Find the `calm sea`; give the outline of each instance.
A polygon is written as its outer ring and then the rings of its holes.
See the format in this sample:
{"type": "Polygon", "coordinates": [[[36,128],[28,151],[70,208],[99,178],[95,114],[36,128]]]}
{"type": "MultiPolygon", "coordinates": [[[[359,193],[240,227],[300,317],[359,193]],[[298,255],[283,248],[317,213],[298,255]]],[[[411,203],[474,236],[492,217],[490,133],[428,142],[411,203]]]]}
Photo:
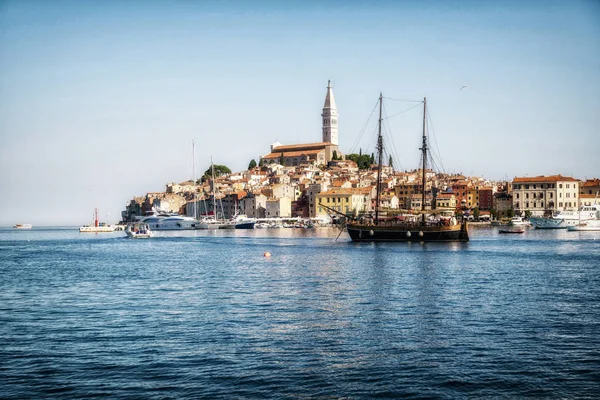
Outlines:
{"type": "Polygon", "coordinates": [[[81,234],[73,228],[36,228],[29,230],[0,229],[0,398],[178,398],[237,399],[259,398],[290,399],[303,398],[597,398],[600,393],[600,232],[577,232],[529,230],[523,235],[499,235],[494,228],[471,229],[472,242],[461,244],[353,244],[344,233],[336,242],[336,229],[170,232],[149,240],[127,240],[122,232],[106,234],[81,234]]]}

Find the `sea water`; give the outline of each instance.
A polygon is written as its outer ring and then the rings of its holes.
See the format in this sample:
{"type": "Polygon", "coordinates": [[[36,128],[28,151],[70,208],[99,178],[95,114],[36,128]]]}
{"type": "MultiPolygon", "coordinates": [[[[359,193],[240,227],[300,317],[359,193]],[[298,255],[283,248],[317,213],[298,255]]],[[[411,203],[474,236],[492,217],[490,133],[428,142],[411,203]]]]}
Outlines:
{"type": "Polygon", "coordinates": [[[27,230],[0,229],[0,398],[194,398],[227,399],[268,398],[483,398],[592,398],[600,394],[600,232],[549,231],[528,229],[524,234],[502,235],[494,228],[472,229],[470,243],[353,243],[334,228],[158,232],[154,239],[130,240],[123,233],[85,234],[65,227],[27,230]]]}

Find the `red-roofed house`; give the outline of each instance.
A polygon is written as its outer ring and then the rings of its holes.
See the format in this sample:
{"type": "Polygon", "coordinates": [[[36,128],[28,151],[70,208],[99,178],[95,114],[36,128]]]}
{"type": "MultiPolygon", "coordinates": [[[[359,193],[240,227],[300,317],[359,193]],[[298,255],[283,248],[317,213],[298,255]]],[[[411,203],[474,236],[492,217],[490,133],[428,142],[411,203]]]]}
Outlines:
{"type": "Polygon", "coordinates": [[[563,210],[577,210],[579,206],[579,180],[572,177],[568,177],[560,175],[554,175],[550,176],[524,177],[515,177],[512,182],[513,205],[516,215],[520,215],[523,211],[530,210],[533,216],[540,216],[563,210]]]}

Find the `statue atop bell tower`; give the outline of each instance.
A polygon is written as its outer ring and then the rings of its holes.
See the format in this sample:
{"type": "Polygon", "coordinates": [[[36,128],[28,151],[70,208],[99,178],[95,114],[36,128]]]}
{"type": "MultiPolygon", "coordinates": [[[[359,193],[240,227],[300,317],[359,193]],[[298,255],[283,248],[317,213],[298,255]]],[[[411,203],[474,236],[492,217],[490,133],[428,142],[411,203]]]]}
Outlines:
{"type": "Polygon", "coordinates": [[[338,146],[338,114],[332,90],[331,82],[329,79],[328,83],[326,96],[322,114],[322,134],[323,142],[328,142],[338,146]]]}

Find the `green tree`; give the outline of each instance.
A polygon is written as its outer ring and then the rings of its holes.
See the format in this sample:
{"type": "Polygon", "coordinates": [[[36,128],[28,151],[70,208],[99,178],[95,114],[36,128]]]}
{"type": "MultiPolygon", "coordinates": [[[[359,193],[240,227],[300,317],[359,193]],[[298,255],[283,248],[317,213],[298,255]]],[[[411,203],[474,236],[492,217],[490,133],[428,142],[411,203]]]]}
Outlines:
{"type": "Polygon", "coordinates": [[[253,159],[252,159],[249,164],[248,166],[248,170],[250,170],[256,167],[257,165],[256,161],[253,159]]]}
{"type": "Polygon", "coordinates": [[[285,160],[284,156],[283,151],[280,156],[279,163],[279,164],[283,166],[285,161],[285,160]]]}
{"type": "Polygon", "coordinates": [[[526,210],[525,213],[525,218],[528,219],[531,217],[532,213],[530,210],[526,210]]]}
{"type": "Polygon", "coordinates": [[[364,169],[368,169],[370,166],[370,156],[366,155],[356,154],[352,153],[354,154],[347,154],[345,159],[355,161],[359,169],[363,170],[364,169]]]}
{"type": "Polygon", "coordinates": [[[215,178],[224,175],[229,174],[232,172],[227,166],[223,165],[213,165],[206,170],[201,179],[203,183],[207,180],[212,178],[213,170],[214,168],[214,174],[215,178]]]}
{"type": "Polygon", "coordinates": [[[336,150],[333,150],[332,159],[333,160],[338,160],[338,155],[336,150]]]}
{"type": "Polygon", "coordinates": [[[391,155],[389,156],[389,160],[388,164],[390,168],[391,167],[393,170],[393,159],[391,155]]]}
{"type": "Polygon", "coordinates": [[[495,209],[491,209],[490,212],[491,218],[494,220],[496,220],[498,215],[498,213],[495,209]]]}
{"type": "Polygon", "coordinates": [[[373,154],[372,152],[370,159],[370,164],[374,164],[375,162],[374,152],[373,154]]]}
{"type": "Polygon", "coordinates": [[[473,216],[474,220],[478,220],[480,216],[480,211],[478,207],[475,207],[473,210],[473,216]]]}
{"type": "Polygon", "coordinates": [[[514,210],[511,208],[507,210],[507,217],[510,218],[514,217],[514,210]]]}

